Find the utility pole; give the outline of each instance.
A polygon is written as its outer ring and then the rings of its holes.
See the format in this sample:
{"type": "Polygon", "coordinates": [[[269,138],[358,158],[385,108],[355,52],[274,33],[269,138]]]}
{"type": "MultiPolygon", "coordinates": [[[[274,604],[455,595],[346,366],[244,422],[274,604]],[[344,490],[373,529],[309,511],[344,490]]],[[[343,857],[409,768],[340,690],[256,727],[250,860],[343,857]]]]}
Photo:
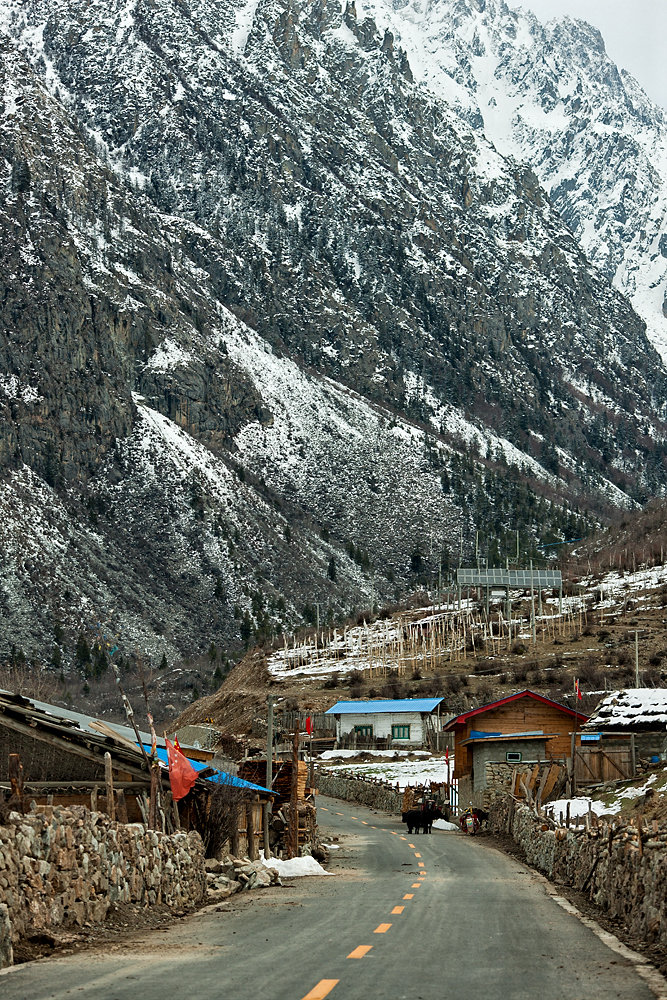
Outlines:
{"type": "Polygon", "coordinates": [[[534,580],[533,575],[533,562],[531,558],[530,563],[531,596],[531,620],[532,642],[534,647],[536,644],[536,631],[535,608],[534,580]]]}
{"type": "Polygon", "coordinates": [[[316,630],[319,635],[320,629],[320,603],[315,601],[316,615],[316,630]]]}
{"type": "Polygon", "coordinates": [[[640,687],[639,680],[639,667],[638,644],[638,630],[635,630],[635,687],[638,688],[640,687]]]}

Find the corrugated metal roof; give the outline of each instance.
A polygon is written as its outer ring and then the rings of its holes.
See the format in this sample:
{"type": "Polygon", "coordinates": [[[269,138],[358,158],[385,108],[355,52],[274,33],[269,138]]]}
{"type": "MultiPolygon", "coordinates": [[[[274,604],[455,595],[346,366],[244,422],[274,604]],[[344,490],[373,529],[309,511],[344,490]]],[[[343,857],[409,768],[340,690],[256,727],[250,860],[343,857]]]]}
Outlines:
{"type": "Polygon", "coordinates": [[[427,699],[407,699],[363,701],[341,701],[337,703],[324,714],[328,715],[349,714],[370,714],[411,712],[430,713],[445,700],[441,698],[429,698],[427,699]]]}

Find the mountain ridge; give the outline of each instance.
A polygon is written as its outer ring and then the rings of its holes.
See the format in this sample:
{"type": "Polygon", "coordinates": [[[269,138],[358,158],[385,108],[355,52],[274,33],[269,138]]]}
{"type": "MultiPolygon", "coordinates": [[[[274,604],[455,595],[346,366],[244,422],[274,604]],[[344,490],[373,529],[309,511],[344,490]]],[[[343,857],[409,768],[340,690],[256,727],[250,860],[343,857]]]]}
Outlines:
{"type": "Polygon", "coordinates": [[[588,261],[529,170],[504,158],[441,101],[413,83],[409,62],[391,37],[373,23],[326,3],[248,5],[232,24],[230,6],[218,2],[102,4],[33,0],[4,8],[4,115],[0,120],[3,231],[16,233],[5,247],[5,301],[0,340],[0,451],[4,497],[14,512],[3,537],[3,643],[48,650],[56,622],[65,621],[71,638],[113,610],[127,645],[176,656],[215,640],[224,647],[301,624],[317,602],[331,618],[398,594],[472,546],[481,523],[490,554],[501,550],[505,531],[519,522],[527,552],[544,536],[567,537],[617,504],[632,506],[665,487],[665,371],[631,308],[588,261]],[[24,295],[28,281],[39,282],[36,308],[24,295]],[[29,560],[21,549],[32,532],[29,560]]]}

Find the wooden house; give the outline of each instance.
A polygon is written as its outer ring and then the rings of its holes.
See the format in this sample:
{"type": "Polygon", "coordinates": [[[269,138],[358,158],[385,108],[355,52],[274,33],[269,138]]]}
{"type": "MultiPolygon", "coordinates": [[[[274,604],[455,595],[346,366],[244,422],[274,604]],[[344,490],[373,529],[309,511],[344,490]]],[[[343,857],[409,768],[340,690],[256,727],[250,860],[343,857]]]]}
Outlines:
{"type": "Polygon", "coordinates": [[[626,779],[634,776],[640,763],[647,765],[656,764],[667,757],[667,688],[629,688],[611,692],[605,696],[583,728],[581,759],[577,761],[576,776],[578,785],[626,779]]]}
{"type": "Polygon", "coordinates": [[[172,803],[166,749],[158,745],[154,767],[150,763],[150,737],[144,733],[139,734],[147,754],[143,752],[131,728],[109,723],[0,690],[0,798],[18,799],[16,808],[26,808],[32,800],[40,810],[58,805],[80,804],[105,813],[122,822],[141,822],[169,832],[178,826],[197,829],[208,842],[212,800],[218,788],[225,787],[227,804],[238,804],[239,823],[229,839],[237,850],[256,857],[262,828],[261,813],[267,809],[274,795],[270,790],[209,767],[207,763],[188,758],[197,775],[194,787],[175,809],[172,803]],[[253,807],[248,821],[248,803],[253,807]],[[245,843],[244,836],[249,828],[251,832],[245,843]]]}
{"type": "Polygon", "coordinates": [[[425,698],[421,699],[378,700],[370,701],[359,700],[338,702],[324,714],[336,719],[336,737],[338,745],[348,736],[360,745],[372,746],[381,741],[384,745],[394,747],[421,747],[428,743],[429,734],[440,730],[440,710],[444,703],[443,698],[425,698]]]}
{"type": "Polygon", "coordinates": [[[529,690],[526,690],[468,711],[448,721],[442,729],[454,734],[454,750],[455,762],[453,778],[458,780],[458,801],[466,806],[471,801],[476,805],[482,805],[481,794],[488,800],[488,793],[508,785],[515,767],[537,764],[542,761],[565,760],[572,757],[573,746],[580,746],[580,731],[588,716],[529,690]]]}

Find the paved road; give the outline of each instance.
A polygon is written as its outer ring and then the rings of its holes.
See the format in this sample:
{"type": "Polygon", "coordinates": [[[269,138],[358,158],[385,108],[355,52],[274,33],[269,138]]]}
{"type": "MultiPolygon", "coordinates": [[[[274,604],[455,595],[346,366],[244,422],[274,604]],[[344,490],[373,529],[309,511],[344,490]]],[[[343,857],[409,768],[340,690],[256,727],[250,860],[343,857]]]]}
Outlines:
{"type": "Polygon", "coordinates": [[[609,949],[596,935],[549,897],[542,880],[522,865],[478,840],[447,832],[407,837],[399,820],[320,797],[320,823],[330,838],[338,837],[342,848],[331,855],[336,877],[297,879],[288,886],[235,896],[222,912],[206,912],[178,922],[164,932],[151,932],[129,944],[26,965],[0,977],[1,1000],[42,1000],[71,997],[93,1000],[318,1000],[464,1000],[656,1000],[628,959],[609,949]]]}

